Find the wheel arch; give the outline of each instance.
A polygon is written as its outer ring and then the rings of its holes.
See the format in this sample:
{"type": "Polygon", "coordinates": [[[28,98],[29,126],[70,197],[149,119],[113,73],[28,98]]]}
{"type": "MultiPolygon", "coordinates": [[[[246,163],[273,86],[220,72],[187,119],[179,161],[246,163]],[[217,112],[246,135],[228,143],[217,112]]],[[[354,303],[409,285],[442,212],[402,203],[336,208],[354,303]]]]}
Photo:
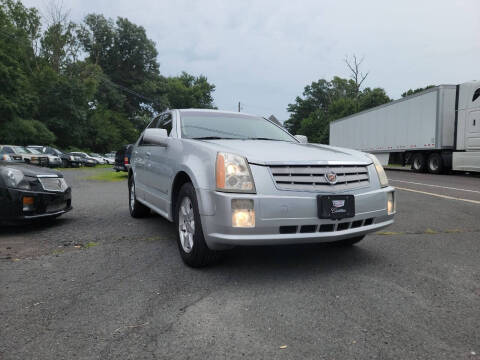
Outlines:
{"type": "Polygon", "coordinates": [[[176,173],[173,183],[172,181],[170,209],[171,218],[174,219],[176,215],[175,214],[175,209],[177,201],[177,198],[181,188],[185,183],[192,183],[195,189],[194,181],[193,183],[192,178],[186,171],[182,170],[181,170],[176,173]]]}

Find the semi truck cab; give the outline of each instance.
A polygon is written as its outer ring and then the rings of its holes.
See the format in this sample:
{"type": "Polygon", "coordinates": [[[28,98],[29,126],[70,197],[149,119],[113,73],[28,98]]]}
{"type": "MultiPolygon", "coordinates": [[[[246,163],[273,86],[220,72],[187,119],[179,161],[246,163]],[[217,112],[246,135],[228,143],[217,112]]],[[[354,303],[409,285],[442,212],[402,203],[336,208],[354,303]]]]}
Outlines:
{"type": "Polygon", "coordinates": [[[456,143],[455,150],[452,154],[452,169],[463,171],[480,171],[480,82],[469,82],[463,84],[457,85],[457,95],[458,102],[456,114],[456,132],[455,137],[456,143]]]}

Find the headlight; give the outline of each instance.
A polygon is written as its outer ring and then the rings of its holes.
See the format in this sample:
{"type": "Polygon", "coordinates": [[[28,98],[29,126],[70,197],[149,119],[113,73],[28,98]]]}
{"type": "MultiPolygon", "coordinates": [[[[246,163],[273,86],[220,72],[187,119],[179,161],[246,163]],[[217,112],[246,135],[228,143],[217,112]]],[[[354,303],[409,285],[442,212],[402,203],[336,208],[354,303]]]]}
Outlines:
{"type": "Polygon", "coordinates": [[[372,154],[367,154],[372,160],[376,169],[379,180],[381,187],[385,187],[388,186],[388,179],[383,167],[377,158],[377,157],[372,154]]]}
{"type": "Polygon", "coordinates": [[[3,176],[6,182],[8,187],[29,190],[30,186],[27,180],[26,180],[22,171],[17,169],[7,167],[2,169],[1,173],[3,176]]]}
{"type": "Polygon", "coordinates": [[[218,191],[255,193],[255,187],[249,166],[245,158],[241,156],[229,153],[218,152],[216,162],[216,187],[218,191]]]}
{"type": "Polygon", "coordinates": [[[74,161],[75,157],[74,159],[74,156],[69,156],[70,161],[74,161]]]}

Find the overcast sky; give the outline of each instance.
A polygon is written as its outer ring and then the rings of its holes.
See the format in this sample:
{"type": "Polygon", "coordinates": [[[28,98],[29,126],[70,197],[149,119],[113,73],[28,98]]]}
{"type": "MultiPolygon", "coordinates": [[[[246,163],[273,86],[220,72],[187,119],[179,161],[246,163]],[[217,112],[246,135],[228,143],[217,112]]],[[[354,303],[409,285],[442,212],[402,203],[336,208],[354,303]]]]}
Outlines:
{"type": "MultiPolygon", "coordinates": [[[[148,37],[155,41],[159,55],[160,70],[163,75],[177,75],[183,70],[196,75],[203,74],[216,85],[215,103],[220,109],[236,110],[238,101],[242,103],[243,111],[263,115],[273,114],[283,121],[289,117],[285,107],[301,94],[306,85],[321,78],[329,79],[335,75],[345,77],[349,75],[343,60],[346,55],[354,53],[364,58],[363,71],[370,71],[365,86],[384,88],[390,97],[398,98],[403,91],[429,84],[453,84],[480,79],[480,0],[414,0],[391,1],[379,0],[323,1],[317,0],[305,1],[277,0],[267,1],[135,0],[63,0],[64,7],[70,9],[72,20],[79,21],[88,13],[101,13],[108,17],[126,17],[133,22],[146,28],[148,37]]],[[[44,10],[49,0],[23,0],[24,4],[44,10]]]]}

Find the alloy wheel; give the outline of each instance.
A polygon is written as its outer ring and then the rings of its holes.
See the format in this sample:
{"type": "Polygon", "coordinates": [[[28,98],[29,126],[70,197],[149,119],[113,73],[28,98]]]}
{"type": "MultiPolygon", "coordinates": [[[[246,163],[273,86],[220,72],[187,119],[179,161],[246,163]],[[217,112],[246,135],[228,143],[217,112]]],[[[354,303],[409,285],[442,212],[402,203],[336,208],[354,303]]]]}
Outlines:
{"type": "Polygon", "coordinates": [[[194,212],[193,205],[189,197],[184,197],[179,208],[178,221],[180,241],[183,250],[187,253],[191,253],[194,243],[195,225],[194,212]]]}

